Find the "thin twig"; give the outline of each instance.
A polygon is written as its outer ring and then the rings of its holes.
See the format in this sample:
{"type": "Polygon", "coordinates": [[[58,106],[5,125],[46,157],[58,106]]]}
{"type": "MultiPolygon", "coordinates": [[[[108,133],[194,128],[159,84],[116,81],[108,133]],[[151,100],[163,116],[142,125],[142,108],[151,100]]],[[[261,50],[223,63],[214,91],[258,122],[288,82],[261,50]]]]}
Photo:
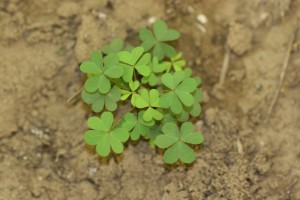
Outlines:
{"type": "Polygon", "coordinates": [[[82,91],[84,87],[83,87],[77,91],[68,99],[67,99],[66,103],[70,103],[71,102],[76,98],[77,98],[77,97],[82,91]]]}
{"type": "Polygon", "coordinates": [[[223,86],[224,82],[225,82],[226,76],[228,70],[230,57],[230,49],[226,43],[225,48],[225,54],[223,62],[220,76],[219,83],[218,85],[221,86],[223,86]]]}
{"type": "Polygon", "coordinates": [[[289,61],[291,53],[293,48],[293,44],[295,39],[295,37],[297,30],[293,32],[293,34],[289,43],[288,47],[284,61],[281,72],[280,74],[278,87],[273,98],[267,113],[267,116],[265,122],[266,123],[268,122],[275,106],[279,96],[281,88],[282,88],[283,83],[286,71],[289,61]]]}

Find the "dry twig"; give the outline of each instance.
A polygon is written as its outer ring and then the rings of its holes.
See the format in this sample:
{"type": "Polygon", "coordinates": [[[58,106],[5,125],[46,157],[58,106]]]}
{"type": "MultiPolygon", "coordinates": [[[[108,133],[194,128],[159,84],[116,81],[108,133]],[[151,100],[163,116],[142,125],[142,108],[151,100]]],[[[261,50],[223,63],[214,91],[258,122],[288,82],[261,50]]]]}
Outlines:
{"type": "Polygon", "coordinates": [[[82,88],[75,92],[70,98],[66,100],[66,103],[70,103],[75,99],[79,96],[77,95],[81,95],[80,94],[84,88],[83,86],[82,88]]]}
{"type": "Polygon", "coordinates": [[[272,113],[279,96],[281,88],[282,88],[283,82],[285,75],[286,71],[289,61],[291,53],[292,53],[293,47],[294,42],[297,31],[297,29],[296,29],[293,34],[289,43],[288,47],[284,61],[281,72],[280,74],[278,87],[272,100],[270,106],[268,110],[267,115],[265,122],[266,123],[268,122],[272,113]]]}
{"type": "Polygon", "coordinates": [[[220,76],[219,83],[218,85],[221,86],[223,86],[224,82],[225,82],[226,76],[228,70],[230,57],[230,49],[226,43],[225,48],[225,54],[223,62],[220,76]]]}

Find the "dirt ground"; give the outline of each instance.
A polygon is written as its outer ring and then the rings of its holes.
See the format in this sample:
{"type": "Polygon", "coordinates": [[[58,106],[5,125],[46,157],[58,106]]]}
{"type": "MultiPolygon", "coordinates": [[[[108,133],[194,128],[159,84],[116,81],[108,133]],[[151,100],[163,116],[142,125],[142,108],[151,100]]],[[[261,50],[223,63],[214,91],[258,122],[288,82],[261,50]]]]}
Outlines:
{"type": "Polygon", "coordinates": [[[250,199],[285,200],[300,200],[300,116],[300,0],[294,0],[184,0],[147,1],[121,0],[75,0],[71,1],[51,0],[0,0],[0,7],[0,147],[0,200],[61,200],[65,199],[80,200],[120,199],[125,200],[181,200],[185,199],[198,200],[246,200],[250,199]],[[191,166],[178,165],[174,166],[163,165],[162,156],[145,142],[129,143],[126,150],[122,155],[101,160],[82,140],[83,134],[87,127],[85,123],[87,118],[91,113],[88,107],[79,99],[70,105],[65,101],[83,86],[84,77],[79,70],[79,64],[88,57],[91,51],[99,48],[118,36],[132,42],[136,42],[137,31],[142,27],[148,26],[152,17],[164,19],[171,26],[183,33],[178,46],[188,63],[203,80],[203,89],[206,95],[202,114],[196,125],[202,132],[206,139],[202,146],[197,149],[197,161],[191,166]],[[280,85],[280,75],[288,54],[290,55],[283,82],[277,101],[270,115],[268,111],[274,96],[280,85]],[[218,85],[224,58],[228,58],[228,70],[223,85],[218,85]],[[199,24],[196,17],[201,14],[207,17],[207,24],[199,24]]]}

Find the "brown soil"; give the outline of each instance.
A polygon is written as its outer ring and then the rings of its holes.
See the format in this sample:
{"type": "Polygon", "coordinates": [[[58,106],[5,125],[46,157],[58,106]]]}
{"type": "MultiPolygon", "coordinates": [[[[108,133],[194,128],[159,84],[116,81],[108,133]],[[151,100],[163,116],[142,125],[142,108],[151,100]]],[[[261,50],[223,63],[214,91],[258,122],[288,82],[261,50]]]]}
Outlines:
{"type": "Polygon", "coordinates": [[[300,200],[300,116],[300,35],[296,36],[283,83],[278,100],[267,122],[269,107],[279,83],[280,74],[292,36],[299,25],[300,9],[300,0],[229,0],[225,1],[211,0],[186,0],[144,1],[122,0],[111,1],[79,0],[68,1],[52,0],[0,0],[0,7],[0,98],[0,200],[65,199],[80,200],[107,199],[150,200],[217,199],[239,199],[300,200]],[[81,140],[86,127],[85,122],[91,111],[78,99],[73,105],[67,105],[65,100],[82,87],[83,77],[78,68],[81,61],[87,58],[91,51],[119,36],[134,42],[138,29],[147,25],[150,17],[163,18],[171,26],[179,30],[182,34],[178,47],[182,51],[189,64],[203,80],[203,89],[207,94],[202,114],[197,124],[207,139],[197,151],[197,161],[191,166],[168,166],[163,164],[161,156],[145,142],[128,145],[124,154],[106,159],[101,159],[81,140]],[[226,53],[226,43],[230,49],[229,69],[223,87],[218,85],[223,59],[226,53]],[[207,16],[208,22],[200,28],[196,18],[200,14],[207,16]]]}

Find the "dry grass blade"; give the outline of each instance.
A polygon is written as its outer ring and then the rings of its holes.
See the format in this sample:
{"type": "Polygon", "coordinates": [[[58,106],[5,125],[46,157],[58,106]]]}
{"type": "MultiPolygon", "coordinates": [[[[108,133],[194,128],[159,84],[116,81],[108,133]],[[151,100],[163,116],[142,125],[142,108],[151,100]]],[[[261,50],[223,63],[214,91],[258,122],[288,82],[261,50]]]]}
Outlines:
{"type": "Polygon", "coordinates": [[[226,43],[225,48],[225,54],[223,62],[220,76],[219,83],[218,85],[221,86],[223,86],[224,82],[225,82],[226,76],[228,70],[230,57],[230,49],[226,43]]]}
{"type": "Polygon", "coordinates": [[[66,100],[66,103],[70,103],[78,97],[84,88],[83,86],[82,88],[75,92],[70,98],[66,100]]]}
{"type": "Polygon", "coordinates": [[[276,90],[275,94],[271,102],[270,106],[268,110],[267,115],[265,122],[266,123],[268,122],[273,111],[277,101],[279,97],[280,91],[282,87],[284,79],[290,58],[293,49],[295,37],[297,33],[298,29],[296,29],[293,33],[291,37],[291,39],[288,45],[288,47],[284,61],[280,75],[279,80],[278,86],[276,90]]]}

